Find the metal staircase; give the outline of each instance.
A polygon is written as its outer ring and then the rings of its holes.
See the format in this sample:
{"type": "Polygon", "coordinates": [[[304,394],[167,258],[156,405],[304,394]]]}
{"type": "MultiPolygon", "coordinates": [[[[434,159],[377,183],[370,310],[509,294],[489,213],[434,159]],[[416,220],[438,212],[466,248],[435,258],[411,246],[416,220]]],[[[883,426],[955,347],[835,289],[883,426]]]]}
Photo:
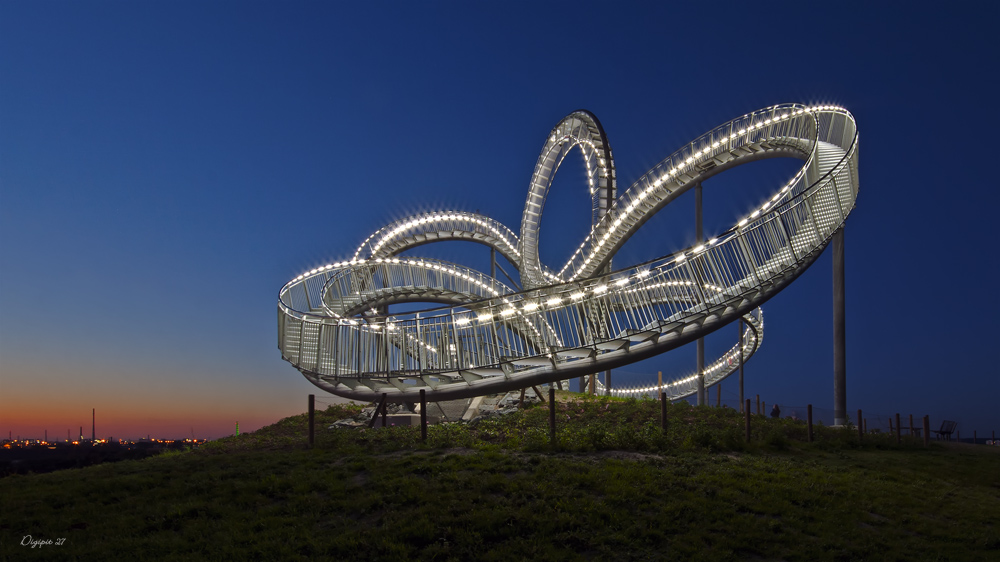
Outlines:
{"type": "MultiPolygon", "coordinates": [[[[705,384],[721,381],[755,353],[763,339],[763,316],[758,307],[779,292],[813,263],[853,209],[858,191],[856,125],[850,113],[838,107],[785,104],[753,112],[715,128],[665,159],[617,197],[611,149],[596,117],[584,111],[574,112],[552,129],[535,167],[519,238],[497,221],[471,213],[449,212],[420,215],[392,223],[366,239],[350,261],[334,263],[306,272],[284,286],[279,295],[279,346],[283,356],[316,385],[335,394],[368,401],[385,392],[391,401],[412,401],[421,388],[434,400],[465,398],[567,379],[625,365],[674,349],[742,318],[747,324],[742,341],[704,369],[705,384]],[[608,273],[613,255],[653,214],[705,179],[744,163],[772,157],[795,157],[805,162],[795,176],[748,216],[708,242],[644,263],[608,273]],[[537,231],[548,188],[563,159],[572,148],[583,151],[593,208],[593,229],[560,272],[551,271],[537,260],[537,231]],[[489,276],[456,264],[434,260],[398,257],[400,252],[435,240],[473,240],[494,248],[517,266],[526,290],[517,292],[489,276]],[[406,314],[386,315],[386,306],[403,302],[439,302],[444,307],[406,314]]],[[[674,399],[695,393],[697,372],[660,385],[610,389],[613,394],[628,395],[665,391],[674,399]]]]}

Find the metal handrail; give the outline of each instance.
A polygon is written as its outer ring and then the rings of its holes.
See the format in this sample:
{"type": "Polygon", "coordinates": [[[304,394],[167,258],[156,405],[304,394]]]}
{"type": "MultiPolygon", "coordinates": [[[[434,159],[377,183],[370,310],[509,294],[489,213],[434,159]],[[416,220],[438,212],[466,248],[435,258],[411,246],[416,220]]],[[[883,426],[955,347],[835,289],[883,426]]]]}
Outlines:
{"type": "Polygon", "coordinates": [[[497,250],[512,263],[520,263],[519,241],[516,235],[508,228],[497,220],[479,214],[460,211],[445,211],[419,214],[395,221],[373,233],[360,245],[353,256],[354,260],[390,257],[408,249],[432,242],[441,240],[444,236],[467,239],[485,244],[497,250]]]}
{"type": "MultiPolygon", "coordinates": [[[[857,133],[852,116],[840,108],[784,105],[749,114],[710,131],[656,166],[619,197],[614,211],[605,216],[602,232],[612,232],[603,248],[597,245],[577,275],[601,266],[602,260],[652,214],[705,173],[701,163],[722,161],[728,167],[753,157],[753,150],[797,152],[807,161],[799,173],[760,208],[710,242],[605,275],[581,277],[577,280],[426,311],[407,317],[359,320],[318,314],[308,295],[320,278],[323,291],[334,275],[343,280],[371,269],[371,261],[359,260],[319,268],[285,285],[279,299],[279,343],[284,357],[337,393],[354,396],[393,388],[404,395],[410,387],[429,384],[425,375],[492,370],[497,388],[564,379],[567,374],[625,364],[688,342],[750,312],[790,282],[814,260],[853,208],[857,193],[857,133]],[[432,349],[438,361],[408,351],[406,341],[419,341],[421,349],[432,349]],[[367,390],[348,389],[341,381],[352,378],[365,382],[367,390]],[[780,136],[803,131],[813,133],[811,138],[780,136]],[[675,297],[681,283],[687,291],[685,300],[675,297]],[[400,337],[388,337],[389,325],[400,337]],[[302,303],[310,304],[308,313],[301,310],[302,303]]],[[[458,383],[445,376],[434,388],[439,394],[466,395],[492,387],[466,376],[458,383]]],[[[349,282],[344,292],[357,291],[372,279],[349,282]]]]}

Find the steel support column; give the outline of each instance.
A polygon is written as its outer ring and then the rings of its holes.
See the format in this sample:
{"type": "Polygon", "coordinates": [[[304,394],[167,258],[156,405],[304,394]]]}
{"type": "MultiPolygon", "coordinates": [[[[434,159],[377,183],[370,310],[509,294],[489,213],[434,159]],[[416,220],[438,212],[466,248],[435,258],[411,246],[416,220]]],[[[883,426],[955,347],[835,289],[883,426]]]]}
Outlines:
{"type": "MultiPolygon", "coordinates": [[[[697,369],[697,405],[706,405],[707,401],[706,396],[704,373],[705,362],[704,357],[705,352],[704,345],[704,338],[698,338],[696,350],[697,357],[696,361],[697,369]]],[[[703,220],[702,189],[702,185],[699,181],[695,188],[696,224],[696,240],[698,244],[704,243],[703,220]]]]}
{"type": "Polygon", "coordinates": [[[738,321],[739,335],[738,339],[739,345],[739,400],[741,411],[744,407],[744,367],[743,352],[744,344],[743,340],[744,328],[743,320],[742,319],[738,321]]]}
{"type": "Polygon", "coordinates": [[[844,227],[835,232],[832,242],[833,276],[833,326],[834,360],[834,425],[844,425],[846,421],[846,327],[844,253],[844,227]]]}

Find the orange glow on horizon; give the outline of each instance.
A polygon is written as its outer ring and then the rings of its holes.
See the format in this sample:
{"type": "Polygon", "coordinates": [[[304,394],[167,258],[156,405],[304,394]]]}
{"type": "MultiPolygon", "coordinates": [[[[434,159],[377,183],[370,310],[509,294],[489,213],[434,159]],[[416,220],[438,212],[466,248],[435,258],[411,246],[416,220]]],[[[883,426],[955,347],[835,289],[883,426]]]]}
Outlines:
{"type": "Polygon", "coordinates": [[[308,393],[316,393],[319,403],[332,403],[344,400],[328,395],[322,395],[295,373],[288,373],[288,380],[271,387],[269,381],[250,381],[244,386],[233,385],[239,375],[232,373],[194,373],[146,372],[141,378],[123,371],[106,371],[80,364],[72,365],[52,359],[22,365],[5,359],[0,377],[3,386],[0,395],[0,440],[12,437],[43,439],[46,431],[65,442],[67,428],[72,439],[78,439],[81,426],[83,439],[91,438],[91,411],[96,408],[96,437],[101,440],[109,437],[137,439],[149,436],[164,439],[181,439],[194,437],[213,439],[235,434],[235,423],[239,421],[241,433],[251,432],[289,416],[306,413],[308,393]],[[149,376],[160,382],[150,385],[149,376]]]}
{"type": "Polygon", "coordinates": [[[234,434],[236,421],[240,423],[241,433],[251,432],[289,416],[305,413],[307,406],[304,396],[299,404],[273,404],[270,408],[248,412],[246,407],[240,404],[211,404],[194,401],[184,403],[114,402],[105,398],[92,404],[81,401],[71,406],[60,401],[12,402],[4,399],[0,405],[0,438],[17,437],[43,439],[46,429],[53,441],[65,441],[67,428],[72,438],[78,440],[81,426],[83,439],[91,439],[92,409],[96,409],[96,438],[103,439],[110,437],[139,439],[148,436],[164,439],[180,439],[193,437],[214,439],[234,434]]]}

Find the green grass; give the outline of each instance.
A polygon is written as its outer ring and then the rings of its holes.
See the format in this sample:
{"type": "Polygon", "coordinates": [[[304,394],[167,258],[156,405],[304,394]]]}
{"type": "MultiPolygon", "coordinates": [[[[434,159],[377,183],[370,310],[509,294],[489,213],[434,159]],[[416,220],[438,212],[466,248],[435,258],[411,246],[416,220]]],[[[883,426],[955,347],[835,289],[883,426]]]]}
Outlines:
{"type": "Polygon", "coordinates": [[[224,560],[522,560],[997,560],[1000,546],[1000,450],[986,446],[897,443],[890,436],[868,436],[860,443],[854,431],[818,427],[816,442],[807,444],[804,424],[753,416],[753,442],[744,444],[742,416],[733,410],[670,405],[667,432],[660,430],[659,402],[562,397],[557,414],[557,447],[550,448],[546,405],[468,427],[462,423],[430,426],[427,443],[420,443],[419,428],[327,430],[328,424],[357,410],[339,405],[317,414],[317,446],[307,450],[305,415],[290,417],[253,433],[215,441],[201,450],[51,473],[0,478],[0,559],[41,559],[224,560]],[[19,545],[26,534],[37,540],[65,538],[64,544],[33,548],[19,545]]]}

